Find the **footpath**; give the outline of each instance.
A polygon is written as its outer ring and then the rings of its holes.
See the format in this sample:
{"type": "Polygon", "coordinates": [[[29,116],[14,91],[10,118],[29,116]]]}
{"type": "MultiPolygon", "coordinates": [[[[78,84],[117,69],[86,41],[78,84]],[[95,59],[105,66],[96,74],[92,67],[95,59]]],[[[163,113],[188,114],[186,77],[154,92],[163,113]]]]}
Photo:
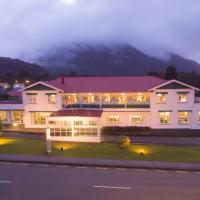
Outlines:
{"type": "Polygon", "coordinates": [[[0,162],[4,162],[25,163],[32,163],[43,164],[56,165],[81,166],[96,167],[100,167],[121,168],[128,168],[147,169],[174,170],[195,171],[200,171],[200,164],[196,163],[192,163],[172,162],[151,161],[147,161],[125,160],[117,160],[99,159],[77,158],[56,157],[50,155],[38,156],[16,155],[14,155],[0,154],[0,162]]]}

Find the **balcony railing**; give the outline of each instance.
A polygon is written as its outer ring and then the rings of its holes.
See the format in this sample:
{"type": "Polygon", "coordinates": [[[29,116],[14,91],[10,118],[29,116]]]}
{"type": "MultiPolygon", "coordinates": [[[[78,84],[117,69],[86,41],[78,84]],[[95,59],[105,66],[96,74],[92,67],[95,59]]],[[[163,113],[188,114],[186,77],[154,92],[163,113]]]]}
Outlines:
{"type": "Polygon", "coordinates": [[[86,104],[77,103],[73,104],[63,105],[64,110],[65,109],[76,108],[92,108],[96,109],[105,108],[150,108],[150,104],[144,103],[143,105],[142,103],[136,104],[120,104],[114,103],[116,104],[110,103],[94,104],[90,103],[92,104],[86,104]]]}

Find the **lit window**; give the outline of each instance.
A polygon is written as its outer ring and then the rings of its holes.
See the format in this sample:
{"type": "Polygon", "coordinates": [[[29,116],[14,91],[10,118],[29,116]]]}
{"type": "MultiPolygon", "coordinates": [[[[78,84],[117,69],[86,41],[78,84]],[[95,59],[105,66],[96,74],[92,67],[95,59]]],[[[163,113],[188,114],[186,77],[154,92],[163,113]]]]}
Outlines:
{"type": "Polygon", "coordinates": [[[107,121],[109,124],[115,124],[119,123],[119,116],[113,115],[112,116],[108,116],[107,121]]]}
{"type": "Polygon", "coordinates": [[[198,122],[200,125],[200,111],[198,111],[198,122]]]}
{"type": "Polygon", "coordinates": [[[165,103],[166,101],[166,94],[162,93],[158,93],[157,96],[157,103],[165,103]]]}
{"type": "Polygon", "coordinates": [[[134,115],[130,117],[130,119],[131,123],[136,124],[143,124],[143,115],[134,115]]]}
{"type": "Polygon", "coordinates": [[[183,93],[181,94],[179,94],[178,97],[178,102],[184,103],[187,102],[187,95],[183,93]]]}
{"type": "Polygon", "coordinates": [[[0,122],[6,122],[7,120],[6,111],[0,111],[0,122]]]}
{"type": "Polygon", "coordinates": [[[55,104],[56,102],[56,95],[54,94],[49,94],[48,97],[48,103],[51,104],[55,104]]]}
{"type": "Polygon", "coordinates": [[[78,103],[78,96],[75,94],[71,95],[64,96],[64,103],[65,105],[69,105],[78,103]]]}
{"type": "Polygon", "coordinates": [[[31,120],[32,124],[36,125],[40,125],[45,124],[45,121],[46,117],[50,116],[51,113],[49,112],[31,112],[31,120]]]}
{"type": "Polygon", "coordinates": [[[160,124],[170,124],[170,112],[159,112],[160,124]]]}
{"type": "Polygon", "coordinates": [[[110,103],[111,101],[111,96],[109,94],[105,94],[103,98],[103,101],[106,103],[110,103]]]}
{"type": "Polygon", "coordinates": [[[179,120],[179,124],[189,124],[189,112],[179,112],[178,114],[179,120]]]}
{"type": "Polygon", "coordinates": [[[21,111],[12,111],[12,121],[15,123],[23,123],[23,112],[21,111]]]}
{"type": "Polygon", "coordinates": [[[28,97],[28,103],[31,104],[36,104],[37,103],[36,99],[36,95],[27,95],[28,97]]]}

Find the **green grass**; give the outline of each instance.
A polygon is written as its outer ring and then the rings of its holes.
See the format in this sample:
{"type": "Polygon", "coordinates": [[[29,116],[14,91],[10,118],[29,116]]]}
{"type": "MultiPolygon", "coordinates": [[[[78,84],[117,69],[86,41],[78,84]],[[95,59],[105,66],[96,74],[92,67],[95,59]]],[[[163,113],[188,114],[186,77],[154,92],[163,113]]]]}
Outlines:
{"type": "MultiPolygon", "coordinates": [[[[120,149],[117,144],[109,144],[105,143],[99,144],[83,143],[61,142],[52,142],[52,152],[50,156],[78,157],[79,158],[88,158],[111,159],[138,160],[166,161],[177,162],[200,162],[200,147],[176,147],[172,146],[150,145],[132,145],[127,149],[120,149]],[[144,152],[144,156],[140,155],[140,151],[144,152]],[[62,152],[60,149],[62,146],[64,149],[62,152]]],[[[14,139],[0,138],[0,154],[13,154],[36,155],[46,155],[45,146],[44,141],[36,140],[18,139],[14,139]]]]}

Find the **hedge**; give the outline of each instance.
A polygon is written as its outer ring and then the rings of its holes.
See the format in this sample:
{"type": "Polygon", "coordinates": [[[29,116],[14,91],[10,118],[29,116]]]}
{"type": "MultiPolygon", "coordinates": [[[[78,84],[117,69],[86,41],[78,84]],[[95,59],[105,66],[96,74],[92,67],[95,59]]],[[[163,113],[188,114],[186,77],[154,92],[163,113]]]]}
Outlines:
{"type": "Polygon", "coordinates": [[[125,127],[115,126],[110,126],[108,127],[102,127],[101,132],[101,133],[105,135],[110,135],[108,134],[113,135],[146,135],[150,134],[151,130],[151,128],[150,127],[146,127],[130,126],[125,127]]]}

